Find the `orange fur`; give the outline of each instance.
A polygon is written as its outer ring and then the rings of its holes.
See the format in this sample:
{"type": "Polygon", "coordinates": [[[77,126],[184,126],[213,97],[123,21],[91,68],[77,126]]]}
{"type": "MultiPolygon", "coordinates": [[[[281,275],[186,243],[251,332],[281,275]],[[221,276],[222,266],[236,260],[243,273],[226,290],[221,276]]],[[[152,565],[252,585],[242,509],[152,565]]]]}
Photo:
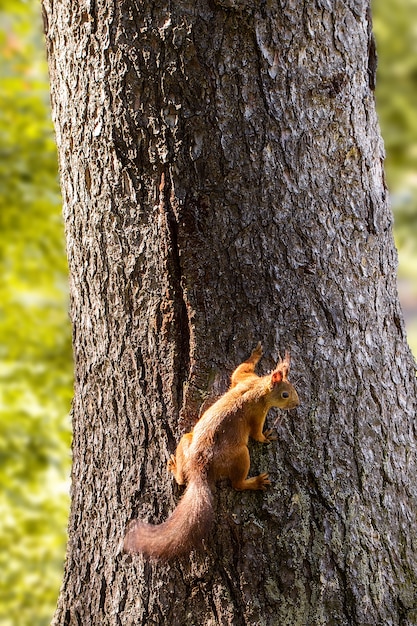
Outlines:
{"type": "Polygon", "coordinates": [[[213,500],[212,493],[216,480],[228,479],[236,490],[264,490],[270,483],[267,473],[248,478],[250,463],[248,444],[249,437],[265,444],[275,439],[270,431],[263,432],[264,423],[269,409],[274,406],[283,409],[294,409],[299,403],[297,392],[287,378],[290,365],[290,354],[286,354],[271,374],[261,377],[257,376],[254,370],[262,354],[262,347],[259,343],[248,359],[236,368],[232,375],[230,389],[202,415],[192,431],[181,438],[175,454],[171,456],[168,465],[178,484],[188,484],[186,490],[177,507],[165,523],[155,526],[135,520],[129,525],[125,538],[124,549],[130,553],[142,553],[145,557],[168,559],[188,553],[191,549],[199,546],[209,531],[214,519],[213,500]]]}

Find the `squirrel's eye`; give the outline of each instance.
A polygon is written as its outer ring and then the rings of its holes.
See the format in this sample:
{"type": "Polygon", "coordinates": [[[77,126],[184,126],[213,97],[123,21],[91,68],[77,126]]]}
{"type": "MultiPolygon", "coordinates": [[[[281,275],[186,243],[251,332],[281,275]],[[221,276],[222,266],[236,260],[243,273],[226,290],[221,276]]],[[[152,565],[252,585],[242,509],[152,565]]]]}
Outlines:
{"type": "Polygon", "coordinates": [[[286,399],[289,398],[289,393],[287,391],[283,391],[285,392],[281,392],[283,393],[281,394],[282,398],[286,399]]]}

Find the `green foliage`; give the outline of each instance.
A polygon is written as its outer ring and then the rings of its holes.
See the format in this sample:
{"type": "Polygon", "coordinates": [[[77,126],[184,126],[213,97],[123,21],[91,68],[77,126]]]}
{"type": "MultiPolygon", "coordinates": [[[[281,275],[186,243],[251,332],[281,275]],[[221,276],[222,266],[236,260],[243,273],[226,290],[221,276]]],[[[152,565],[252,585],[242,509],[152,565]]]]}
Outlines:
{"type": "Polygon", "coordinates": [[[407,328],[409,344],[417,356],[417,320],[415,314],[417,310],[417,115],[417,0],[373,0],[374,27],[379,60],[377,78],[376,100],[379,117],[387,155],[385,166],[395,219],[395,237],[399,252],[400,295],[404,292],[403,307],[409,318],[407,328]],[[411,289],[414,284],[414,295],[411,289]]]}
{"type": "Polygon", "coordinates": [[[417,117],[415,113],[417,106],[417,0],[375,0],[373,6],[375,33],[379,59],[377,89],[376,93],[379,116],[387,152],[387,173],[390,185],[395,189],[409,177],[411,171],[415,177],[417,170],[417,117]]]}
{"type": "Polygon", "coordinates": [[[0,623],[4,625],[44,625],[49,624],[59,589],[65,545],[65,531],[68,505],[69,433],[68,413],[71,396],[71,354],[69,324],[67,318],[67,287],[55,145],[50,121],[48,88],[41,30],[39,4],[0,1],[0,51],[2,60],[0,91],[0,454],[0,623]]]}
{"type": "MultiPolygon", "coordinates": [[[[407,248],[406,253],[408,257],[412,254],[415,258],[414,266],[417,266],[417,75],[417,0],[375,0],[373,4],[374,24],[379,60],[376,95],[378,111],[387,154],[386,163],[386,170],[395,216],[395,226],[396,240],[400,250],[407,248]]],[[[404,270],[409,274],[410,266],[404,270]]],[[[414,278],[417,271],[414,267],[414,278]]]]}

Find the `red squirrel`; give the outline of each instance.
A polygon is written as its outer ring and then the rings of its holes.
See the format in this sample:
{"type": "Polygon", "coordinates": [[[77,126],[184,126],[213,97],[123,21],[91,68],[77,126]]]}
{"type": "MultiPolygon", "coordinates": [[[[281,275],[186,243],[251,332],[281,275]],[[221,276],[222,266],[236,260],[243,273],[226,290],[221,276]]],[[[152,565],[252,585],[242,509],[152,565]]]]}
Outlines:
{"type": "Polygon", "coordinates": [[[248,358],[233,371],[230,389],[204,412],[190,433],[185,434],[181,439],[175,453],[168,462],[168,470],[172,472],[178,485],[188,484],[184,494],[175,510],[166,521],[158,525],[151,525],[134,519],[128,526],[124,541],[124,551],[128,553],[140,553],[149,558],[158,559],[169,559],[189,553],[194,548],[198,548],[209,532],[214,520],[213,493],[217,479],[229,479],[235,490],[264,490],[270,483],[267,472],[248,478],[250,463],[248,444],[249,437],[259,442],[268,443],[275,438],[270,430],[262,432],[266,416],[271,406],[287,410],[297,407],[299,403],[297,392],[287,378],[290,365],[290,356],[288,351],[272,373],[262,377],[255,374],[254,370],[263,353],[260,342],[248,358]]]}

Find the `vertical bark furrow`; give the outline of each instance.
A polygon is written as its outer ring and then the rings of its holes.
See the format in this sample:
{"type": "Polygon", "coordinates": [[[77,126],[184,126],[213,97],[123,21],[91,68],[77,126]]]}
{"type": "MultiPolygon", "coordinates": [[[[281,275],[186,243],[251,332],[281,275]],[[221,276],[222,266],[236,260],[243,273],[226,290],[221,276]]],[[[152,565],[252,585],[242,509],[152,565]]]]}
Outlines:
{"type": "Polygon", "coordinates": [[[177,399],[176,406],[179,414],[183,404],[184,387],[189,377],[191,350],[190,340],[191,332],[191,321],[189,318],[187,304],[183,286],[184,278],[181,266],[181,252],[179,248],[178,235],[178,228],[177,217],[171,204],[173,195],[170,172],[167,170],[162,173],[160,186],[161,200],[162,207],[166,214],[166,219],[170,242],[170,252],[171,256],[170,269],[173,291],[175,316],[173,322],[177,335],[176,360],[174,366],[177,373],[177,399]]]}

